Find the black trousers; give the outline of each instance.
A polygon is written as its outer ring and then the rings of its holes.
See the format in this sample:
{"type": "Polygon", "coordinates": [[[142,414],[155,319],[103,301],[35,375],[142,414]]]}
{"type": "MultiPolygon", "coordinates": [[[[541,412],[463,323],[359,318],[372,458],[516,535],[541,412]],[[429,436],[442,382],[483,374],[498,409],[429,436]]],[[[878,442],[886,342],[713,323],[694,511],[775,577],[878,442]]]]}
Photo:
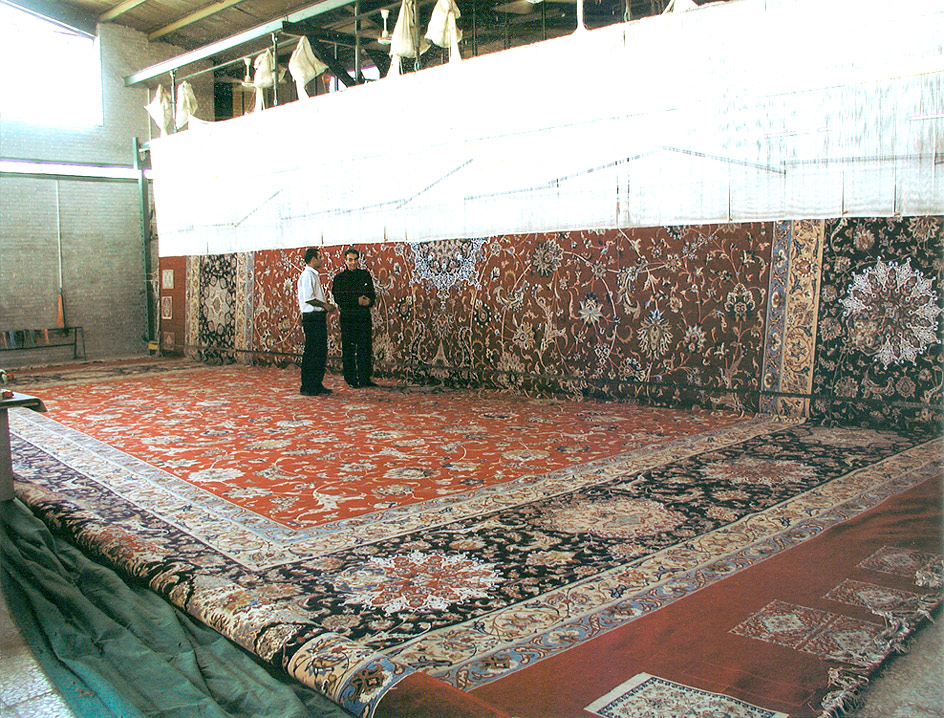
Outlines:
{"type": "Polygon", "coordinates": [[[305,336],[305,344],[301,367],[301,391],[306,392],[316,391],[322,387],[327,358],[327,328],[325,312],[307,312],[302,314],[302,326],[305,336]]]}
{"type": "Polygon", "coordinates": [[[347,383],[351,385],[363,384],[371,380],[372,370],[372,323],[371,314],[369,309],[341,311],[340,322],[342,353],[342,364],[344,377],[347,383]]]}

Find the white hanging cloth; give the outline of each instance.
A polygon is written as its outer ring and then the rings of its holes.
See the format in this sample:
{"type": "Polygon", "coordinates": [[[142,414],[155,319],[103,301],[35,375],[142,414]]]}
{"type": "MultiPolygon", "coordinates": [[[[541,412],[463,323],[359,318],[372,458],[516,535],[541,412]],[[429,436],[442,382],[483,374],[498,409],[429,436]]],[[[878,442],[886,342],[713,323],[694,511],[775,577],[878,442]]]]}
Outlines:
{"type": "Polygon", "coordinates": [[[195,114],[199,109],[197,101],[191,85],[188,81],[184,81],[177,87],[176,115],[175,123],[178,130],[184,127],[192,119],[196,119],[195,114]]]}
{"type": "Polygon", "coordinates": [[[414,38],[417,29],[415,21],[415,0],[402,0],[398,16],[391,39],[390,55],[392,59],[391,68],[388,74],[394,76],[399,75],[400,58],[416,57],[429,49],[430,45],[426,37],[420,38],[420,45],[418,53],[414,38]]]}
{"type": "Polygon", "coordinates": [[[456,25],[456,21],[461,15],[455,0],[438,0],[432,12],[425,38],[437,46],[450,49],[450,62],[457,62],[461,60],[458,44],[463,35],[456,25]]]}
{"type": "Polygon", "coordinates": [[[173,104],[169,93],[164,89],[162,85],[158,85],[153,99],[145,108],[150,116],[159,127],[161,136],[165,136],[170,132],[173,125],[173,104]]]}
{"type": "Polygon", "coordinates": [[[249,75],[249,68],[247,64],[246,80],[245,78],[242,85],[254,88],[254,101],[252,110],[247,110],[247,114],[253,112],[258,112],[265,109],[265,105],[263,89],[272,86],[272,77],[274,64],[271,50],[267,50],[257,55],[253,61],[253,70],[252,79],[247,82],[249,75]]]}
{"type": "MultiPolygon", "coordinates": [[[[271,49],[267,49],[256,57],[253,64],[254,68],[254,72],[251,86],[255,88],[255,100],[252,112],[262,111],[265,107],[263,89],[269,88],[273,86],[274,82],[273,72],[275,67],[275,62],[271,49]]],[[[278,82],[284,78],[286,68],[280,68],[278,82]]]]}
{"type": "Polygon", "coordinates": [[[274,57],[270,49],[267,49],[256,57],[253,64],[255,70],[253,76],[252,84],[257,88],[265,88],[272,87],[273,83],[274,57]]]}
{"type": "Polygon", "coordinates": [[[299,41],[289,60],[288,67],[296,86],[299,99],[309,97],[305,85],[329,68],[314,55],[309,40],[303,36],[299,41]]]}

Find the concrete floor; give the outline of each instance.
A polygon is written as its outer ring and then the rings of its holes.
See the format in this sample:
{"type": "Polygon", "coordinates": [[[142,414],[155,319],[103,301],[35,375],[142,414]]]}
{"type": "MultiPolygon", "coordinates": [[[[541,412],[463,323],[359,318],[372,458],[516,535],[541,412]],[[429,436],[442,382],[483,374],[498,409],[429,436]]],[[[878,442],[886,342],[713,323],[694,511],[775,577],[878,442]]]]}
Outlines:
{"type": "Polygon", "coordinates": [[[72,718],[73,714],[58,692],[48,679],[31,652],[11,616],[4,594],[0,591],[0,718],[72,718]]]}
{"type": "Polygon", "coordinates": [[[941,619],[941,612],[937,610],[934,623],[924,625],[917,633],[907,654],[893,657],[880,672],[862,692],[862,701],[860,707],[849,715],[855,718],[944,718],[944,623],[941,619]]]}
{"type": "MultiPolygon", "coordinates": [[[[893,657],[885,667],[862,692],[860,706],[848,714],[851,718],[944,718],[944,622],[939,620],[922,628],[914,639],[909,653],[893,657]]],[[[0,718],[74,718],[74,715],[34,658],[14,622],[2,593],[0,593],[0,718]]]]}

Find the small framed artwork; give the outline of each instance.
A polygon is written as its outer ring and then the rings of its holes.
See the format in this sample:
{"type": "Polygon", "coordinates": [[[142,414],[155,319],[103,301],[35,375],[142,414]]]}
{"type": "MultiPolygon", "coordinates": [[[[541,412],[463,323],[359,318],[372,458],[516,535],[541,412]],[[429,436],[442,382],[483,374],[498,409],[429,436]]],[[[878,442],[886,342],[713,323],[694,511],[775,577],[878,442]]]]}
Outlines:
{"type": "Polygon", "coordinates": [[[174,289],[174,269],[163,269],[161,275],[161,281],[162,289],[174,289]]]}
{"type": "Polygon", "coordinates": [[[161,320],[171,320],[173,317],[173,297],[169,296],[163,296],[161,299],[161,320]]]}
{"type": "Polygon", "coordinates": [[[173,348],[176,344],[175,333],[173,332],[163,332],[163,337],[162,344],[164,348],[169,349],[173,348]]]}

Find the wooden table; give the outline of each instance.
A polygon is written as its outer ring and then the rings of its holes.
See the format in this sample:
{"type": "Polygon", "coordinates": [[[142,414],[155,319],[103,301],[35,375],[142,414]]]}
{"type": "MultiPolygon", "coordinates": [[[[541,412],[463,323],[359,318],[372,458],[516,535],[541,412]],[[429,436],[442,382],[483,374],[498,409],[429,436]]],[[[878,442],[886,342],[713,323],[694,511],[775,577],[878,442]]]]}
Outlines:
{"type": "Polygon", "coordinates": [[[45,413],[46,408],[41,399],[25,394],[14,392],[13,397],[8,399],[0,398],[0,501],[8,501],[14,498],[11,448],[10,446],[8,408],[22,406],[45,413]]]}

